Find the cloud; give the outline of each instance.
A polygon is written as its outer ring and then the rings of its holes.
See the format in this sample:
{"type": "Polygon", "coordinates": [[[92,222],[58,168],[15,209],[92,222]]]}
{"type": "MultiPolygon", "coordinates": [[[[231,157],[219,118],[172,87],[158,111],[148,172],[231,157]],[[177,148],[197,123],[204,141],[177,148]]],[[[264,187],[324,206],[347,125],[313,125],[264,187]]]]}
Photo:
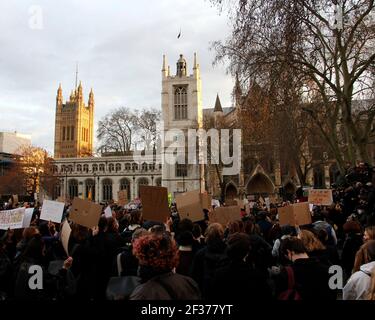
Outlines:
{"type": "Polygon", "coordinates": [[[90,87],[94,90],[96,103],[95,118],[96,123],[112,108],[123,106],[135,108],[148,107],[160,108],[161,74],[162,55],[166,54],[172,72],[175,72],[175,64],[181,52],[187,57],[188,69],[192,69],[193,53],[197,51],[201,70],[204,107],[213,106],[217,92],[219,93],[223,106],[229,106],[231,102],[232,79],[226,74],[224,66],[212,67],[215,52],[209,50],[210,42],[225,38],[229,31],[226,17],[218,15],[217,9],[212,7],[208,1],[194,0],[169,0],[155,1],[141,0],[134,2],[119,0],[103,1],[99,0],[31,1],[22,0],[14,1],[8,0],[0,2],[0,29],[4,31],[0,33],[0,71],[0,130],[17,131],[32,134],[32,143],[53,151],[55,97],[58,84],[62,83],[64,99],[68,98],[75,81],[75,63],[79,62],[79,78],[83,84],[86,101],[90,87]],[[42,20],[42,29],[34,29],[30,28],[36,13],[29,8],[41,8],[42,20]],[[181,39],[176,38],[181,27],[181,39]]]}

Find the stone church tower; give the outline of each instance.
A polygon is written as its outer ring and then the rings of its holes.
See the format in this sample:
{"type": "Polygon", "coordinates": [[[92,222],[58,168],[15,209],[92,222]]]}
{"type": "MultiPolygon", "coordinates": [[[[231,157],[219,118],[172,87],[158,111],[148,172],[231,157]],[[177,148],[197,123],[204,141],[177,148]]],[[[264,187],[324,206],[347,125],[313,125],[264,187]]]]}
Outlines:
{"type": "Polygon", "coordinates": [[[180,161],[176,164],[172,164],[166,163],[165,158],[163,163],[162,176],[163,186],[167,187],[170,192],[183,192],[193,190],[199,190],[204,191],[204,165],[188,164],[188,160],[187,151],[188,147],[187,138],[188,136],[187,131],[190,127],[195,129],[202,128],[203,118],[201,82],[199,65],[197,62],[196,54],[194,54],[193,73],[189,74],[186,60],[181,53],[176,65],[176,73],[171,75],[169,66],[167,67],[165,55],[163,56],[161,106],[162,108],[162,117],[164,124],[164,133],[170,132],[165,136],[164,143],[163,157],[166,157],[166,149],[174,142],[182,138],[185,140],[184,147],[186,152],[185,164],[180,161]],[[173,130],[183,132],[185,136],[170,134],[173,130]]]}
{"type": "Polygon", "coordinates": [[[69,100],[63,103],[63,99],[61,83],[57,91],[56,103],[55,126],[54,158],[70,158],[91,156],[93,152],[93,137],[94,101],[94,95],[91,88],[89,95],[88,105],[85,105],[83,93],[81,81],[74,91],[72,91],[69,100]]]}

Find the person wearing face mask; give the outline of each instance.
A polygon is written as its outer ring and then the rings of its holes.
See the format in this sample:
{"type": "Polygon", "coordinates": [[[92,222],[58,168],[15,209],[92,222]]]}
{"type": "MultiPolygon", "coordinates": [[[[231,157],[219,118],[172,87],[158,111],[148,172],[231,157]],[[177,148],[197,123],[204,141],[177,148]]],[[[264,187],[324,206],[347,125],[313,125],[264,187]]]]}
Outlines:
{"type": "Polygon", "coordinates": [[[329,288],[329,279],[330,275],[328,271],[328,266],[320,262],[315,258],[309,257],[302,241],[296,237],[288,237],[281,241],[280,252],[289,262],[291,264],[282,268],[280,273],[274,278],[276,289],[276,296],[279,297],[288,290],[292,289],[296,291],[301,300],[335,300],[337,296],[336,291],[329,288]],[[294,279],[294,288],[289,288],[288,281],[291,275],[294,279]]]}

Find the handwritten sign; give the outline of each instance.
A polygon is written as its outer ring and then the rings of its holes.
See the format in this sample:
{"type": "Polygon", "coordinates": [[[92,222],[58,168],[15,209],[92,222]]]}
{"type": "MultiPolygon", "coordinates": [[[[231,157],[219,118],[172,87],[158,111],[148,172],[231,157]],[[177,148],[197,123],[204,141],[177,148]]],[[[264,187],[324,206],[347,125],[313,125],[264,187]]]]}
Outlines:
{"type": "Polygon", "coordinates": [[[91,228],[97,226],[99,221],[102,210],[102,205],[94,203],[88,200],[75,197],[73,201],[70,213],[70,219],[76,223],[86,227],[91,228]]]}
{"type": "Polygon", "coordinates": [[[147,220],[162,222],[165,222],[168,217],[170,216],[170,212],[168,204],[168,193],[167,188],[163,187],[151,186],[146,186],[142,185],[138,188],[140,188],[140,195],[142,203],[142,214],[144,219],[147,220]]]}
{"type": "Polygon", "coordinates": [[[210,195],[206,193],[202,193],[201,195],[200,193],[200,199],[202,206],[203,209],[207,209],[209,210],[211,209],[211,205],[212,199],[211,195],[210,195]]]}
{"type": "Polygon", "coordinates": [[[41,220],[52,221],[58,223],[62,222],[61,221],[64,209],[64,203],[58,202],[59,201],[44,200],[40,217],[41,220]]]}
{"type": "Polygon", "coordinates": [[[25,208],[16,208],[18,209],[0,211],[0,229],[4,230],[11,229],[18,229],[23,227],[23,221],[25,213],[25,208]]]}
{"type": "Polygon", "coordinates": [[[333,202],[332,190],[330,189],[310,189],[309,191],[308,198],[308,202],[311,203],[315,205],[325,205],[330,206],[333,202]]]}

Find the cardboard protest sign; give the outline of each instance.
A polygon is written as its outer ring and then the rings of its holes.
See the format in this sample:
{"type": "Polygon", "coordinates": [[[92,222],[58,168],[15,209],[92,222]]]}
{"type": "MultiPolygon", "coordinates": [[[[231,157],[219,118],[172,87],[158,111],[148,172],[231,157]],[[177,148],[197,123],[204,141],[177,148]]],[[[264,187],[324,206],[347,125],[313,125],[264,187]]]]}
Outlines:
{"type": "Polygon", "coordinates": [[[308,195],[308,202],[313,204],[316,205],[331,205],[333,202],[332,190],[330,189],[310,189],[308,195]]]}
{"type": "Polygon", "coordinates": [[[216,222],[221,224],[225,227],[226,227],[228,223],[234,221],[241,220],[241,208],[238,206],[230,206],[226,207],[221,207],[215,208],[213,212],[210,216],[210,222],[212,223],[216,222]]]}
{"type": "Polygon", "coordinates": [[[41,212],[40,219],[53,222],[60,223],[61,221],[64,209],[64,203],[58,202],[59,201],[44,200],[43,203],[41,212]]]}
{"type": "Polygon", "coordinates": [[[118,205],[123,206],[127,204],[128,203],[127,190],[128,189],[125,189],[118,191],[118,205]]]}
{"type": "Polygon", "coordinates": [[[207,209],[209,210],[211,209],[211,205],[212,199],[211,195],[210,195],[206,193],[202,193],[201,195],[200,193],[200,198],[202,206],[203,209],[207,209]]]}
{"type": "Polygon", "coordinates": [[[170,212],[168,204],[168,193],[167,188],[163,187],[140,185],[140,194],[142,205],[142,214],[144,219],[147,220],[162,222],[165,222],[168,217],[170,216],[170,212]]]}
{"type": "Polygon", "coordinates": [[[107,206],[105,210],[104,209],[104,213],[105,217],[110,218],[112,217],[112,210],[110,206],[107,206]]]}
{"type": "Polygon", "coordinates": [[[61,239],[62,244],[64,249],[68,256],[69,256],[68,248],[69,240],[71,232],[71,228],[67,220],[65,220],[62,226],[60,239],[61,239]]]}
{"type": "Polygon", "coordinates": [[[34,208],[29,208],[25,209],[25,214],[23,220],[22,228],[26,228],[30,226],[32,217],[34,210],[34,208]]]}
{"type": "Polygon", "coordinates": [[[97,204],[85,199],[81,199],[76,197],[73,200],[69,218],[76,223],[86,227],[91,228],[97,226],[99,221],[102,210],[101,204],[97,204]]]}
{"type": "Polygon", "coordinates": [[[311,224],[312,220],[311,219],[311,214],[309,208],[309,204],[306,202],[302,203],[297,203],[287,206],[278,208],[278,212],[279,220],[280,225],[286,225],[288,224],[292,226],[296,225],[300,225],[311,224]]]}
{"type": "Polygon", "coordinates": [[[11,229],[17,229],[22,228],[23,224],[23,221],[25,213],[25,208],[16,208],[18,209],[0,211],[0,229],[4,230],[11,229]]]}
{"type": "Polygon", "coordinates": [[[203,209],[201,199],[201,195],[198,189],[193,191],[185,192],[186,193],[177,194],[175,198],[176,200],[177,210],[181,219],[187,218],[194,222],[199,221],[204,219],[203,209]]]}

